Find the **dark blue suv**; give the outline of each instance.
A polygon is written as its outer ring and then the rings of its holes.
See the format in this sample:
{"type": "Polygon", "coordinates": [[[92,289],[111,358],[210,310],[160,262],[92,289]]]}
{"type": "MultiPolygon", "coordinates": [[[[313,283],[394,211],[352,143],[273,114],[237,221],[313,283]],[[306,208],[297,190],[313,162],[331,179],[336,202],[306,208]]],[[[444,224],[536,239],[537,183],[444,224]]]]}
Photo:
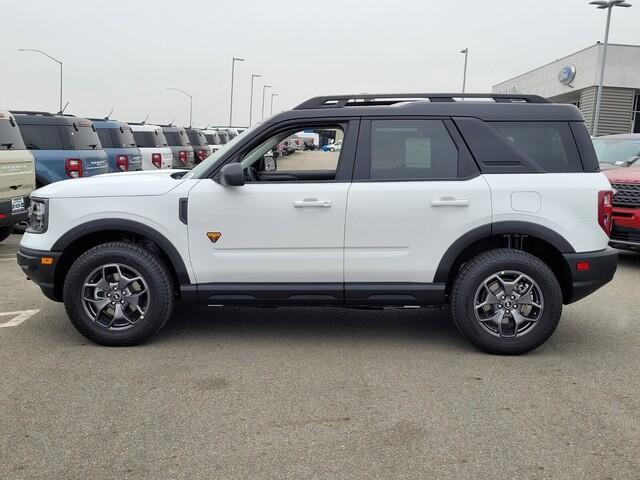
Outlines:
{"type": "Polygon", "coordinates": [[[109,172],[136,171],[142,170],[142,158],[141,153],[137,146],[131,129],[129,125],[125,123],[106,119],[91,119],[96,130],[102,146],[109,158],[109,172]]]}
{"type": "Polygon", "coordinates": [[[55,182],[71,178],[87,177],[108,172],[108,154],[103,150],[95,128],[89,120],[70,116],[57,115],[43,112],[12,112],[21,132],[26,148],[30,150],[34,156],[36,165],[36,187],[40,187],[55,182]]]}

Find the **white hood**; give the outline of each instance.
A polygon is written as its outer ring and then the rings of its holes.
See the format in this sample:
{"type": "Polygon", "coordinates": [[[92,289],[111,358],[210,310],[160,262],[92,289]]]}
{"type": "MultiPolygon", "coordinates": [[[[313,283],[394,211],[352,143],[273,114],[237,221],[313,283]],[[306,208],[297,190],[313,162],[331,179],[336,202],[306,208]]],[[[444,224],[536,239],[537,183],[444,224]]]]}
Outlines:
{"type": "Polygon", "coordinates": [[[33,197],[44,198],[74,198],[140,196],[157,196],[165,194],[179,185],[183,180],[170,177],[173,174],[185,171],[174,169],[161,170],[114,173],[76,179],[70,179],[50,184],[33,192],[33,197]]]}

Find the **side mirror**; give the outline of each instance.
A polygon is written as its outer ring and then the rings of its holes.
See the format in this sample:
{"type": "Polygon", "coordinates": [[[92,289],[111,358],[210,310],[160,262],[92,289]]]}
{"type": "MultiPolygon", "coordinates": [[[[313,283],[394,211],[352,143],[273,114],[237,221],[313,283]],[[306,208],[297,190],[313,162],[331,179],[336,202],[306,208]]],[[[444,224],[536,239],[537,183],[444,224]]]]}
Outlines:
{"type": "Polygon", "coordinates": [[[219,175],[220,183],[224,186],[243,186],[245,183],[245,177],[243,168],[240,163],[231,163],[224,166],[221,170],[219,175]]]}

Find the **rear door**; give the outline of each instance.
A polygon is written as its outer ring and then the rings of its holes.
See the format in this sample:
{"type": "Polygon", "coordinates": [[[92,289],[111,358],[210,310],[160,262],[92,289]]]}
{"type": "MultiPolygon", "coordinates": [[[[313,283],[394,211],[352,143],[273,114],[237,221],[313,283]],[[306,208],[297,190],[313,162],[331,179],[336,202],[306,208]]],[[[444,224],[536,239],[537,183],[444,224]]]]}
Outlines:
{"type": "Polygon", "coordinates": [[[353,184],[349,190],[345,234],[345,291],[348,303],[364,304],[383,301],[389,304],[423,304],[436,303],[443,293],[444,285],[433,285],[438,265],[449,246],[468,231],[483,225],[489,227],[491,219],[491,202],[489,189],[451,121],[439,118],[392,118],[363,119],[360,131],[353,184]]]}
{"type": "Polygon", "coordinates": [[[108,155],[103,149],[97,133],[90,121],[80,120],[72,125],[59,126],[64,147],[69,150],[66,154],[67,159],[72,159],[76,158],[82,160],[82,176],[85,177],[108,173],[108,155]]]}

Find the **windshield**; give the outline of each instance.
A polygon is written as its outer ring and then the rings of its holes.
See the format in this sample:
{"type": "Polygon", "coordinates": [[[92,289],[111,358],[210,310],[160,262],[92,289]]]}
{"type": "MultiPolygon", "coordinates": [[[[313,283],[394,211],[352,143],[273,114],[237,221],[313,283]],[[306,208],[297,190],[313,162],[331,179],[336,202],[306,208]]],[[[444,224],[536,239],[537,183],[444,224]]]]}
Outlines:
{"type": "Polygon", "coordinates": [[[133,133],[136,143],[140,147],[145,148],[156,147],[166,147],[167,143],[166,139],[163,133],[158,130],[153,131],[134,131],[133,133]]]}
{"type": "Polygon", "coordinates": [[[103,148],[124,148],[135,147],[136,143],[130,128],[125,125],[118,128],[98,128],[96,129],[103,148]]]}
{"type": "Polygon", "coordinates": [[[75,150],[87,150],[100,149],[102,148],[97,132],[90,126],[61,126],[62,131],[66,130],[71,141],[71,148],[75,150]]]}
{"type": "Polygon", "coordinates": [[[634,157],[640,155],[640,137],[636,139],[593,139],[593,143],[599,163],[603,163],[617,165],[621,165],[634,157]]]}
{"type": "Polygon", "coordinates": [[[203,132],[199,131],[193,131],[193,130],[187,132],[188,137],[191,144],[191,145],[196,146],[202,146],[207,145],[205,136],[204,136],[203,132]]]}
{"type": "Polygon", "coordinates": [[[169,145],[172,146],[186,146],[190,145],[189,139],[183,130],[169,129],[165,129],[164,134],[166,138],[169,145]]]}
{"type": "Polygon", "coordinates": [[[14,121],[6,120],[0,120],[0,150],[17,150],[15,149],[24,150],[25,148],[19,129],[14,121]]]}
{"type": "Polygon", "coordinates": [[[199,164],[186,174],[183,178],[188,179],[198,178],[218,162],[218,160],[222,157],[231,149],[248,135],[256,129],[259,125],[255,125],[233,139],[224,145],[216,152],[211,155],[205,160],[199,164]]]}

